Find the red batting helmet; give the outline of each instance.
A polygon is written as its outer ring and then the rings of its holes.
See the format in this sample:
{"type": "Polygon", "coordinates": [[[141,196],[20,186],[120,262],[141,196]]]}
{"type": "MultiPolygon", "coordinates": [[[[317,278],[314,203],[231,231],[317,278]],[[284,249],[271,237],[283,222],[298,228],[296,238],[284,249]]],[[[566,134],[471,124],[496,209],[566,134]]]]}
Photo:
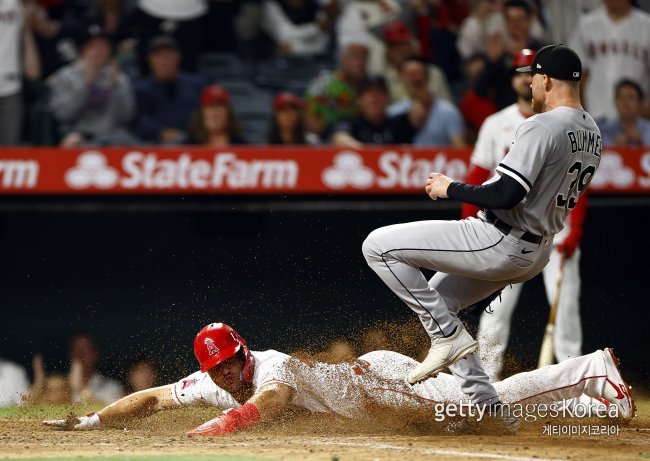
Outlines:
{"type": "Polygon", "coordinates": [[[199,362],[201,371],[206,372],[212,368],[228,359],[241,350],[245,361],[242,377],[244,381],[252,381],[254,373],[254,359],[244,339],[233,329],[229,326],[223,323],[213,323],[206,326],[199,331],[194,340],[194,352],[196,357],[199,362]]]}
{"type": "Polygon", "coordinates": [[[524,67],[529,66],[532,64],[535,54],[535,51],[528,49],[523,49],[513,57],[512,68],[524,67]]]}

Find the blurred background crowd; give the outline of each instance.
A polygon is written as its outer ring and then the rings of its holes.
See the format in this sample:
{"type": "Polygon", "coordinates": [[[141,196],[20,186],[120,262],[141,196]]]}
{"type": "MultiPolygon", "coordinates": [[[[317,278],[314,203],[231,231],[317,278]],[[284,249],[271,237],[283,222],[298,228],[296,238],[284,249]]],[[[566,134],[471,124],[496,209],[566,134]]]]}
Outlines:
{"type": "Polygon", "coordinates": [[[48,145],[52,146],[190,144],[218,147],[234,144],[331,144],[356,147],[366,144],[407,144],[463,147],[472,144],[485,117],[515,102],[518,97],[510,83],[513,59],[524,48],[535,50],[548,43],[568,43],[581,54],[588,76],[584,90],[586,106],[602,125],[606,145],[650,145],[650,106],[644,100],[650,86],[650,0],[108,0],[2,0],[0,10],[0,145],[48,145]]]}
{"type": "MultiPolygon", "coordinates": [[[[17,405],[63,405],[68,404],[107,405],[130,393],[169,383],[161,381],[161,368],[156,358],[143,355],[133,357],[128,368],[115,376],[105,376],[97,370],[103,369],[100,352],[94,337],[87,333],[77,333],[72,336],[69,342],[68,354],[69,362],[67,375],[56,372],[47,372],[48,366],[39,352],[32,358],[32,370],[27,370],[17,364],[0,358],[0,408],[17,405]]],[[[400,323],[394,322],[377,322],[353,338],[338,338],[289,353],[294,356],[306,360],[315,360],[328,363],[339,363],[353,361],[362,354],[377,350],[394,350],[419,360],[423,359],[428,351],[426,334],[417,320],[400,323]]],[[[50,370],[63,368],[58,364],[49,364],[50,370]]],[[[174,376],[171,382],[180,379],[184,376],[174,376]]]]}

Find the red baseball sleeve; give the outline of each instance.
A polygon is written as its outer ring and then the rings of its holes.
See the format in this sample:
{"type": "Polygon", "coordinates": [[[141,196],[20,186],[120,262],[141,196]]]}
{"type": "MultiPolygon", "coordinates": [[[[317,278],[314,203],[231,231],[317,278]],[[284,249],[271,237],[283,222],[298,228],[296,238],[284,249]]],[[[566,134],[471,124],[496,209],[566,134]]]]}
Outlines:
{"type": "Polygon", "coordinates": [[[584,193],[579,199],[575,208],[569,213],[569,218],[571,225],[571,230],[569,234],[563,242],[557,246],[558,251],[563,252],[566,258],[570,258],[579,246],[583,235],[583,227],[586,215],[587,207],[587,193],[584,193]]]}

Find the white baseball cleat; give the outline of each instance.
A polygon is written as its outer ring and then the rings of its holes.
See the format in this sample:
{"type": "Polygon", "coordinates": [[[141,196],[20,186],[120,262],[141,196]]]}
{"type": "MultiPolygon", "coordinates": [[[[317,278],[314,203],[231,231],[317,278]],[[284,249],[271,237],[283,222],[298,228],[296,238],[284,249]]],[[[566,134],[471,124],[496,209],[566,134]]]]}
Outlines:
{"type": "Polygon", "coordinates": [[[414,384],[427,378],[435,376],[447,367],[455,363],[469,354],[476,351],[478,347],[478,343],[467,332],[463,326],[459,324],[456,329],[453,335],[446,337],[432,339],[431,347],[427,356],[423,361],[408,374],[407,378],[408,384],[414,384]]]}
{"type": "Polygon", "coordinates": [[[620,414],[623,419],[629,421],[635,416],[636,408],[632,395],[630,386],[627,385],[623,379],[619,369],[620,361],[614,354],[613,349],[609,348],[604,348],[603,355],[607,374],[606,378],[607,384],[603,392],[602,398],[611,404],[618,405],[620,414]]]}

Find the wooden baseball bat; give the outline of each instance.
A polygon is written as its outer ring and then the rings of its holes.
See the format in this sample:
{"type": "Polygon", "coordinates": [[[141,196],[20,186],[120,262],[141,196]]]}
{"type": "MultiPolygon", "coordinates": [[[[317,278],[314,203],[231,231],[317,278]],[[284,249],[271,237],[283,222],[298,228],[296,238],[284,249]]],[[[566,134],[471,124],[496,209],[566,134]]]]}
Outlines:
{"type": "Polygon", "coordinates": [[[553,364],[554,362],[554,335],[556,315],[559,302],[561,286],[562,285],[565,260],[564,253],[561,256],[555,291],[552,304],[550,310],[548,322],[546,326],[538,362],[538,368],[553,364]]]}

